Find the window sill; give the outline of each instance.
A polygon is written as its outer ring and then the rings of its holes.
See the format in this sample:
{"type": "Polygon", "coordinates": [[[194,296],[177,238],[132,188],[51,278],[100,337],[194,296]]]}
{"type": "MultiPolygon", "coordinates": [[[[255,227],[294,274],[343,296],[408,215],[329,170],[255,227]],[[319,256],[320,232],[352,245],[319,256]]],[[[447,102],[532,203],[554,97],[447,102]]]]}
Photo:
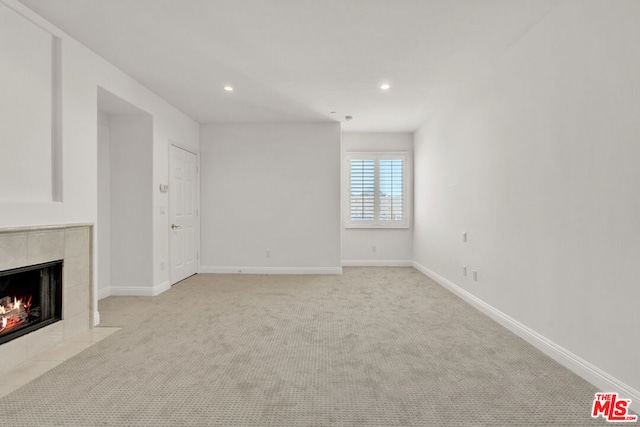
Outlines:
{"type": "Polygon", "coordinates": [[[407,224],[397,225],[375,225],[371,224],[353,225],[349,224],[351,225],[345,225],[344,228],[347,229],[408,229],[411,227],[407,224]]]}

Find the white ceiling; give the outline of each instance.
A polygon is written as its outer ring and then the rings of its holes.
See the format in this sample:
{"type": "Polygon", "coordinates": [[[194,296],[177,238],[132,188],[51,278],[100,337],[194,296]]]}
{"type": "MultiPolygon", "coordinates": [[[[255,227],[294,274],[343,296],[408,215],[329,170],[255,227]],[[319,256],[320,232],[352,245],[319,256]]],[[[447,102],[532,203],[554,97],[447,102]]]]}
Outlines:
{"type": "Polygon", "coordinates": [[[200,123],[223,122],[342,121],[344,131],[413,131],[476,75],[489,67],[507,49],[562,0],[20,0],[25,4],[200,123]],[[390,91],[384,92],[378,88],[383,80],[391,84],[390,91]],[[221,87],[231,83],[236,90],[227,94],[221,87]],[[354,119],[347,123],[343,118],[352,115],[354,119]]]}

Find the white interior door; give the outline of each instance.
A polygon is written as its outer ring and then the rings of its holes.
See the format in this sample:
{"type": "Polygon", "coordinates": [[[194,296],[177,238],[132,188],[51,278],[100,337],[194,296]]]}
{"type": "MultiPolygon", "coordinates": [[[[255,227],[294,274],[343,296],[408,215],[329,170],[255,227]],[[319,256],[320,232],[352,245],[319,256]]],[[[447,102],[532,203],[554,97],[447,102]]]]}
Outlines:
{"type": "Polygon", "coordinates": [[[170,202],[170,277],[171,285],[197,273],[197,255],[198,251],[197,232],[197,212],[198,202],[197,179],[197,156],[192,153],[172,145],[170,145],[170,182],[169,186],[170,202]]]}

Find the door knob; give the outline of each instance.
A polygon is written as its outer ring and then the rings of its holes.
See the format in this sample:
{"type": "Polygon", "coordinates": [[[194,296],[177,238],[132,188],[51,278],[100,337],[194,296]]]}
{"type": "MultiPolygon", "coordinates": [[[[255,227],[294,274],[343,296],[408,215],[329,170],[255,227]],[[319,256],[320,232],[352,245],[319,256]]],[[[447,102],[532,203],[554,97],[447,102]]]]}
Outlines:
{"type": "Polygon", "coordinates": [[[171,224],[171,228],[174,229],[180,228],[180,226],[173,224],[171,224]]]}

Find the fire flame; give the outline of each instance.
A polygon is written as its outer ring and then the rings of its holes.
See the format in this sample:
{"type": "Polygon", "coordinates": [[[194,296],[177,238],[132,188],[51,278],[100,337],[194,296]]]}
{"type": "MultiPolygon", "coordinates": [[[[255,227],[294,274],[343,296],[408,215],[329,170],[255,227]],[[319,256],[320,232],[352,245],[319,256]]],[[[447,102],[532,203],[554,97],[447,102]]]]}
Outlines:
{"type": "Polygon", "coordinates": [[[15,295],[12,303],[10,298],[1,298],[0,301],[5,300],[4,304],[0,303],[0,314],[2,314],[2,325],[0,328],[0,333],[25,323],[29,313],[32,299],[31,295],[27,299],[22,298],[18,299],[15,295]]]}

